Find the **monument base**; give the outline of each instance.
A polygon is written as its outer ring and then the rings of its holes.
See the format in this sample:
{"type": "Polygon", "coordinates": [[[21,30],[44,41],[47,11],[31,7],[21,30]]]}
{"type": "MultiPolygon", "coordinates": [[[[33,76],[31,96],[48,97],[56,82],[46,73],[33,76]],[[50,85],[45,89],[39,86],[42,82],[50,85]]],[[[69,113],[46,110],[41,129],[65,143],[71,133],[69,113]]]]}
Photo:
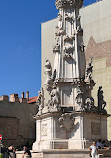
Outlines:
{"type": "Polygon", "coordinates": [[[37,130],[36,137],[36,141],[33,145],[33,150],[44,151],[42,150],[59,149],[83,149],[87,148],[91,145],[93,141],[97,141],[98,139],[107,140],[107,119],[108,115],[104,115],[98,114],[81,112],[67,113],[62,114],[62,112],[57,112],[53,113],[49,113],[38,116],[36,116],[36,132],[37,130]]]}

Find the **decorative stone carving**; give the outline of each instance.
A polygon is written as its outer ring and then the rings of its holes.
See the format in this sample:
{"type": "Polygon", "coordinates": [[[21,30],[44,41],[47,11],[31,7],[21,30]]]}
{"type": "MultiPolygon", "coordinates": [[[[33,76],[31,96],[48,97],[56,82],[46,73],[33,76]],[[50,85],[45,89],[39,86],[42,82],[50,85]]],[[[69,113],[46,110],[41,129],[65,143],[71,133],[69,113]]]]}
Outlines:
{"type": "Polygon", "coordinates": [[[75,119],[70,115],[72,114],[65,113],[64,115],[63,113],[59,119],[60,127],[65,130],[67,131],[71,131],[74,127],[74,123],[75,119]]]}
{"type": "Polygon", "coordinates": [[[56,30],[55,36],[56,34],[56,36],[65,35],[66,34],[65,30],[62,29],[64,28],[59,28],[57,25],[56,30]]]}
{"type": "Polygon", "coordinates": [[[72,15],[70,15],[67,13],[65,13],[65,19],[68,20],[73,20],[74,19],[72,15]]]}
{"type": "Polygon", "coordinates": [[[64,52],[67,53],[69,51],[73,51],[74,50],[74,46],[70,45],[64,47],[64,52]]]}
{"type": "Polygon", "coordinates": [[[46,60],[45,69],[45,74],[47,74],[47,78],[45,83],[46,89],[49,93],[51,92],[52,88],[52,82],[53,84],[52,75],[52,67],[50,62],[48,61],[50,60],[46,60]]]}
{"type": "Polygon", "coordinates": [[[47,75],[49,79],[52,75],[52,67],[50,62],[48,61],[50,60],[46,60],[45,67],[45,72],[47,75]]]}
{"type": "Polygon", "coordinates": [[[71,53],[65,53],[63,57],[65,59],[70,58],[68,59],[73,58],[73,54],[71,53]]]}
{"type": "Polygon", "coordinates": [[[46,124],[42,124],[41,129],[41,135],[45,137],[47,136],[47,122],[46,124]]]}
{"type": "Polygon", "coordinates": [[[38,97],[36,101],[37,105],[39,106],[39,110],[38,115],[41,115],[42,113],[42,111],[44,107],[44,92],[42,87],[41,92],[39,90],[38,95],[38,97]]]}
{"type": "Polygon", "coordinates": [[[41,97],[42,95],[40,91],[38,93],[38,97],[36,101],[36,102],[39,106],[41,103],[41,97]]]}
{"type": "Polygon", "coordinates": [[[78,14],[77,20],[80,20],[81,18],[80,14],[79,16],[78,14]]]}
{"type": "Polygon", "coordinates": [[[77,6],[82,7],[83,3],[83,0],[56,0],[55,4],[57,9],[68,7],[69,9],[69,5],[71,7],[73,7],[77,6]]]}
{"type": "Polygon", "coordinates": [[[60,109],[60,99],[59,92],[57,90],[56,86],[54,86],[51,92],[51,103],[55,109],[60,109]]]}
{"type": "Polygon", "coordinates": [[[107,113],[105,109],[106,105],[106,101],[105,103],[103,94],[104,93],[102,89],[102,86],[100,86],[98,90],[98,113],[107,113]]]}
{"type": "Polygon", "coordinates": [[[53,48],[53,52],[55,53],[59,52],[60,46],[61,45],[55,45],[53,48]]]}
{"type": "Polygon", "coordinates": [[[77,26],[77,27],[78,28],[73,30],[73,35],[81,35],[82,37],[83,33],[83,28],[82,30],[81,26],[77,26]]]}
{"type": "Polygon", "coordinates": [[[82,30],[81,26],[77,26],[77,34],[83,34],[83,28],[82,30]]]}
{"type": "Polygon", "coordinates": [[[85,101],[85,111],[88,112],[97,112],[97,107],[94,106],[94,99],[91,97],[87,97],[85,101]]]}
{"type": "Polygon", "coordinates": [[[66,46],[64,46],[64,56],[62,57],[67,58],[73,58],[73,54],[74,46],[70,45],[66,46]]]}
{"type": "Polygon", "coordinates": [[[64,41],[69,41],[69,42],[73,40],[74,40],[75,36],[73,35],[69,36],[68,35],[64,36],[64,41]]]}
{"type": "Polygon", "coordinates": [[[85,82],[90,83],[91,83],[92,80],[93,82],[92,77],[92,73],[93,69],[92,62],[92,58],[91,61],[87,64],[85,74],[85,82]]]}
{"type": "Polygon", "coordinates": [[[62,21],[62,16],[59,12],[58,14],[58,17],[59,21],[62,21]]]}
{"type": "Polygon", "coordinates": [[[53,48],[53,53],[61,52],[60,51],[60,42],[59,44],[60,40],[59,36],[56,36],[55,41],[56,39],[56,43],[54,47],[53,48]]]}
{"type": "Polygon", "coordinates": [[[85,110],[84,107],[84,103],[83,98],[84,100],[83,91],[80,89],[82,88],[78,85],[77,91],[77,95],[75,100],[78,107],[77,111],[84,111],[85,110]]]}
{"type": "Polygon", "coordinates": [[[83,41],[80,46],[81,51],[84,52],[85,48],[83,41]]]}
{"type": "Polygon", "coordinates": [[[52,89],[50,93],[50,97],[51,97],[46,104],[42,111],[42,113],[52,112],[56,112],[61,110],[60,103],[60,98],[59,93],[55,85],[52,87],[52,89]]]}

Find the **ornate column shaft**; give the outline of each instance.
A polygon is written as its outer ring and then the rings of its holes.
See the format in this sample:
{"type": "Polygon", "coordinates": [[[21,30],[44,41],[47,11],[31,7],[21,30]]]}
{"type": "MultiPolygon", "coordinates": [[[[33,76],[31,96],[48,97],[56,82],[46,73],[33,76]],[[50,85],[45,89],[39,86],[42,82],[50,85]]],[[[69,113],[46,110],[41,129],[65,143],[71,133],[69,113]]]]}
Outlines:
{"type": "Polygon", "coordinates": [[[80,60],[81,62],[81,53],[85,52],[84,51],[84,45],[82,48],[83,42],[83,31],[80,24],[80,19],[79,10],[83,3],[83,0],[56,0],[55,4],[57,8],[58,10],[59,8],[58,19],[58,25],[56,28],[56,35],[55,40],[56,38],[56,44],[53,49],[54,54],[55,52],[54,71],[54,79],[57,84],[58,84],[58,88],[61,96],[61,105],[66,105],[72,106],[75,104],[76,92],[76,85],[74,85],[76,80],[79,80],[85,76],[82,76],[81,73],[81,69],[82,71],[80,60]],[[67,93],[69,89],[69,94],[67,94],[67,93]],[[67,103],[66,102],[67,99],[68,100],[67,103]]]}

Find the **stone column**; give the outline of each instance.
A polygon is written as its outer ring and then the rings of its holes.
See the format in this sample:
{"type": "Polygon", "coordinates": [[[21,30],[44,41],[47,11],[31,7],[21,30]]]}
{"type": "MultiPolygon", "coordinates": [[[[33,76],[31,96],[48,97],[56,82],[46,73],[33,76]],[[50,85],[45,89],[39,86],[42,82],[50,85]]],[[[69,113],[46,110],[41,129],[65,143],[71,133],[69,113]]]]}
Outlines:
{"type": "MultiPolygon", "coordinates": [[[[81,64],[82,57],[81,53],[84,53],[83,38],[83,31],[80,24],[80,19],[79,10],[82,6],[83,2],[83,0],[56,0],[55,4],[58,10],[59,10],[58,17],[58,25],[56,28],[56,32],[55,37],[56,43],[53,49],[53,51],[55,54],[54,70],[55,74],[55,78],[54,78],[60,93],[61,97],[61,106],[73,106],[77,103],[75,101],[77,94],[76,95],[77,83],[75,82],[79,81],[80,83],[81,78],[85,78],[82,72],[83,68],[82,69],[80,62],[81,64]]],[[[82,62],[85,62],[84,58],[82,62]]],[[[85,73],[85,68],[84,66],[84,71],[85,73]]]]}

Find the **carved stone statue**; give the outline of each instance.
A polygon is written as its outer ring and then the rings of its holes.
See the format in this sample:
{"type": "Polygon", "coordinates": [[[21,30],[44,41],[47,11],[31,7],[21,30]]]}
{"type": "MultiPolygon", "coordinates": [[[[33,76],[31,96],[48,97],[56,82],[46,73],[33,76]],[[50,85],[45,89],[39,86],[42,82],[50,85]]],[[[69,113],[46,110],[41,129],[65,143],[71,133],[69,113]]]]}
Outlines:
{"type": "Polygon", "coordinates": [[[93,69],[92,62],[92,58],[91,60],[86,67],[85,76],[85,82],[90,83],[92,80],[93,82],[92,77],[92,73],[93,69]]]}
{"type": "Polygon", "coordinates": [[[58,14],[58,17],[59,21],[62,21],[62,16],[59,12],[58,14]]]}
{"type": "Polygon", "coordinates": [[[39,110],[38,114],[41,115],[42,114],[42,110],[44,107],[44,92],[42,87],[41,91],[38,92],[38,97],[36,101],[37,105],[39,106],[39,110]]]}
{"type": "Polygon", "coordinates": [[[98,90],[98,113],[106,113],[105,106],[106,108],[106,101],[105,103],[103,94],[104,93],[102,89],[102,86],[100,86],[98,90]]]}
{"type": "Polygon", "coordinates": [[[97,112],[97,107],[94,106],[94,99],[91,97],[87,97],[85,101],[85,111],[88,112],[97,112]]]}
{"type": "Polygon", "coordinates": [[[56,88],[56,86],[53,86],[52,91],[51,89],[50,97],[51,97],[48,101],[43,109],[42,113],[43,111],[43,113],[52,112],[56,112],[60,110],[61,110],[60,104],[60,100],[59,93],[56,88]]]}
{"type": "Polygon", "coordinates": [[[45,83],[46,89],[49,93],[51,92],[52,88],[51,86],[53,81],[52,76],[52,67],[50,62],[48,61],[50,60],[46,60],[45,69],[45,74],[47,74],[47,78],[45,83]]]}
{"type": "Polygon", "coordinates": [[[81,51],[84,52],[85,48],[83,41],[80,46],[81,51]]]}
{"type": "Polygon", "coordinates": [[[48,61],[50,60],[46,60],[45,67],[45,72],[48,76],[49,79],[52,75],[52,67],[50,62],[48,61]]]}
{"type": "Polygon", "coordinates": [[[42,95],[40,91],[38,92],[38,96],[36,102],[39,106],[41,103],[41,99],[42,95]]]}
{"type": "Polygon", "coordinates": [[[83,92],[80,87],[81,86],[78,86],[76,99],[77,107],[78,105],[77,111],[84,111],[84,105],[83,96],[83,92]]]}
{"type": "Polygon", "coordinates": [[[81,26],[78,26],[77,29],[77,33],[83,33],[83,28],[82,30],[81,26]]]}
{"type": "Polygon", "coordinates": [[[54,86],[51,92],[51,100],[54,108],[58,108],[56,109],[60,108],[60,100],[59,93],[56,88],[56,86],[54,86]]]}

